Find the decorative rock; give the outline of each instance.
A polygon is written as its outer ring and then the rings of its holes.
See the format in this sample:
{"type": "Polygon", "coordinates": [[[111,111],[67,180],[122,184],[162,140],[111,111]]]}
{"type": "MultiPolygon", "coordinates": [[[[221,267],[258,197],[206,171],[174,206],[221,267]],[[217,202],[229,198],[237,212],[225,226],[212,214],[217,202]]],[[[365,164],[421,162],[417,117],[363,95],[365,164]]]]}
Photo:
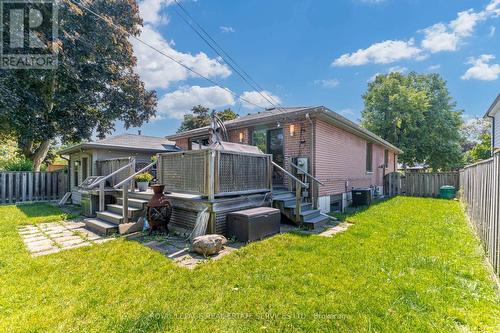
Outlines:
{"type": "Polygon", "coordinates": [[[216,234],[212,234],[208,235],[204,235],[194,238],[192,244],[192,251],[205,256],[219,253],[223,249],[223,245],[227,243],[227,239],[224,236],[216,234]]]}

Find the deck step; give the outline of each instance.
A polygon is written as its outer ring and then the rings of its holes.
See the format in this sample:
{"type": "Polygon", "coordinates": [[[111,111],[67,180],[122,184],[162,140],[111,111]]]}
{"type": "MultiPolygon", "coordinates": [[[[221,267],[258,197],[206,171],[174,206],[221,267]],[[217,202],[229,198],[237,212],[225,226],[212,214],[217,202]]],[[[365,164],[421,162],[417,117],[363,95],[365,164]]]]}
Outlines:
{"type": "MultiPolygon", "coordinates": [[[[312,204],[310,203],[306,203],[302,202],[300,206],[301,206],[301,211],[304,211],[312,209],[312,204]]],[[[283,207],[286,209],[293,211],[294,214],[296,207],[295,201],[293,204],[287,204],[283,207]]]]}
{"type": "MultiPolygon", "coordinates": [[[[128,193],[129,200],[132,199],[137,199],[141,200],[148,201],[152,198],[153,194],[152,192],[142,192],[134,191],[128,193]]],[[[120,195],[121,197],[121,194],[120,195]]]]}
{"type": "Polygon", "coordinates": [[[310,219],[305,219],[307,220],[303,221],[303,226],[311,230],[315,229],[316,228],[320,225],[329,221],[331,219],[328,217],[323,215],[319,215],[310,219]]]}
{"type": "Polygon", "coordinates": [[[287,192],[288,193],[276,194],[278,195],[274,194],[273,195],[272,197],[273,201],[285,201],[293,199],[295,199],[295,195],[291,193],[287,192]]]}
{"type": "MultiPolygon", "coordinates": [[[[145,208],[145,207],[149,201],[148,200],[133,198],[128,197],[130,198],[128,199],[129,207],[130,207],[142,209],[145,208]]],[[[117,204],[122,205],[123,201],[123,198],[119,197],[117,199],[117,204]]]]}
{"type": "MultiPolygon", "coordinates": [[[[106,207],[107,210],[111,212],[115,213],[121,216],[122,216],[123,210],[123,206],[120,204],[108,204],[106,207]]],[[[128,209],[129,217],[135,217],[141,214],[143,210],[138,208],[132,207],[129,206],[128,209]]]]}
{"type": "Polygon", "coordinates": [[[115,213],[108,211],[99,211],[101,212],[97,212],[96,214],[98,218],[107,222],[117,225],[123,222],[123,216],[120,214],[115,213]]]}
{"type": "Polygon", "coordinates": [[[86,218],[84,221],[87,229],[88,229],[100,235],[109,235],[111,234],[118,233],[118,226],[114,224],[110,223],[98,218],[86,218]]]}
{"type": "Polygon", "coordinates": [[[321,212],[320,210],[316,209],[308,209],[310,210],[301,211],[301,218],[303,222],[306,220],[311,219],[315,217],[320,216],[321,212]]]}

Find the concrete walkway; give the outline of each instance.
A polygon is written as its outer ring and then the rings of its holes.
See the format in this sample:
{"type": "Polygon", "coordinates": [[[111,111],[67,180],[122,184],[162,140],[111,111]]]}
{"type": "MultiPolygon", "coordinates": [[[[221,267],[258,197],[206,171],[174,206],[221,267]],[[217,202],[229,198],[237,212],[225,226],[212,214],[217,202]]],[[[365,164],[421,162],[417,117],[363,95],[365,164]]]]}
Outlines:
{"type": "Polygon", "coordinates": [[[84,228],[85,224],[81,222],[65,221],[59,222],[44,223],[33,225],[27,225],[19,228],[19,233],[25,244],[29,252],[35,257],[59,252],[63,250],[71,249],[94,244],[101,243],[115,238],[104,238],[84,228]]]}

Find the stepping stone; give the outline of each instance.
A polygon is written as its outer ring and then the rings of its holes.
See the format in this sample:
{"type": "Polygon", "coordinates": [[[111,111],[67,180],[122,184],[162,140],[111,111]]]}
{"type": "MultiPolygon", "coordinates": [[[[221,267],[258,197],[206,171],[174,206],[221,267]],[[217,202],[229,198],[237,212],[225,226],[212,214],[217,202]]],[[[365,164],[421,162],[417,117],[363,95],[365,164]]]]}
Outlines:
{"type": "Polygon", "coordinates": [[[23,237],[24,242],[27,243],[31,243],[39,241],[48,239],[46,236],[40,233],[41,234],[37,234],[31,235],[28,237],[23,237]]]}
{"type": "Polygon", "coordinates": [[[51,254],[60,252],[61,250],[60,248],[54,247],[54,248],[44,251],[37,252],[32,254],[33,257],[36,257],[51,254]]]}
{"type": "Polygon", "coordinates": [[[80,243],[65,245],[61,248],[64,250],[72,249],[87,246],[91,246],[92,244],[88,242],[80,242],[80,243]]]}

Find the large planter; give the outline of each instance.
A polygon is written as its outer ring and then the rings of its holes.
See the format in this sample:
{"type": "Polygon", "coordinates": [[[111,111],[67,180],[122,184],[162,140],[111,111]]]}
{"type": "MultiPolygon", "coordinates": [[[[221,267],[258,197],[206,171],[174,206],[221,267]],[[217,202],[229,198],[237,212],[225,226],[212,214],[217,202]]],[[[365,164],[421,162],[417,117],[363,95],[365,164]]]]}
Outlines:
{"type": "Polygon", "coordinates": [[[142,192],[143,192],[147,191],[149,183],[150,182],[137,182],[137,186],[139,191],[142,192]]]}
{"type": "Polygon", "coordinates": [[[170,220],[172,212],[172,206],[166,195],[163,193],[165,186],[163,185],[156,184],[151,186],[153,190],[154,194],[147,204],[147,209],[148,223],[150,226],[150,233],[154,231],[164,231],[168,233],[168,224],[170,220]]]}

